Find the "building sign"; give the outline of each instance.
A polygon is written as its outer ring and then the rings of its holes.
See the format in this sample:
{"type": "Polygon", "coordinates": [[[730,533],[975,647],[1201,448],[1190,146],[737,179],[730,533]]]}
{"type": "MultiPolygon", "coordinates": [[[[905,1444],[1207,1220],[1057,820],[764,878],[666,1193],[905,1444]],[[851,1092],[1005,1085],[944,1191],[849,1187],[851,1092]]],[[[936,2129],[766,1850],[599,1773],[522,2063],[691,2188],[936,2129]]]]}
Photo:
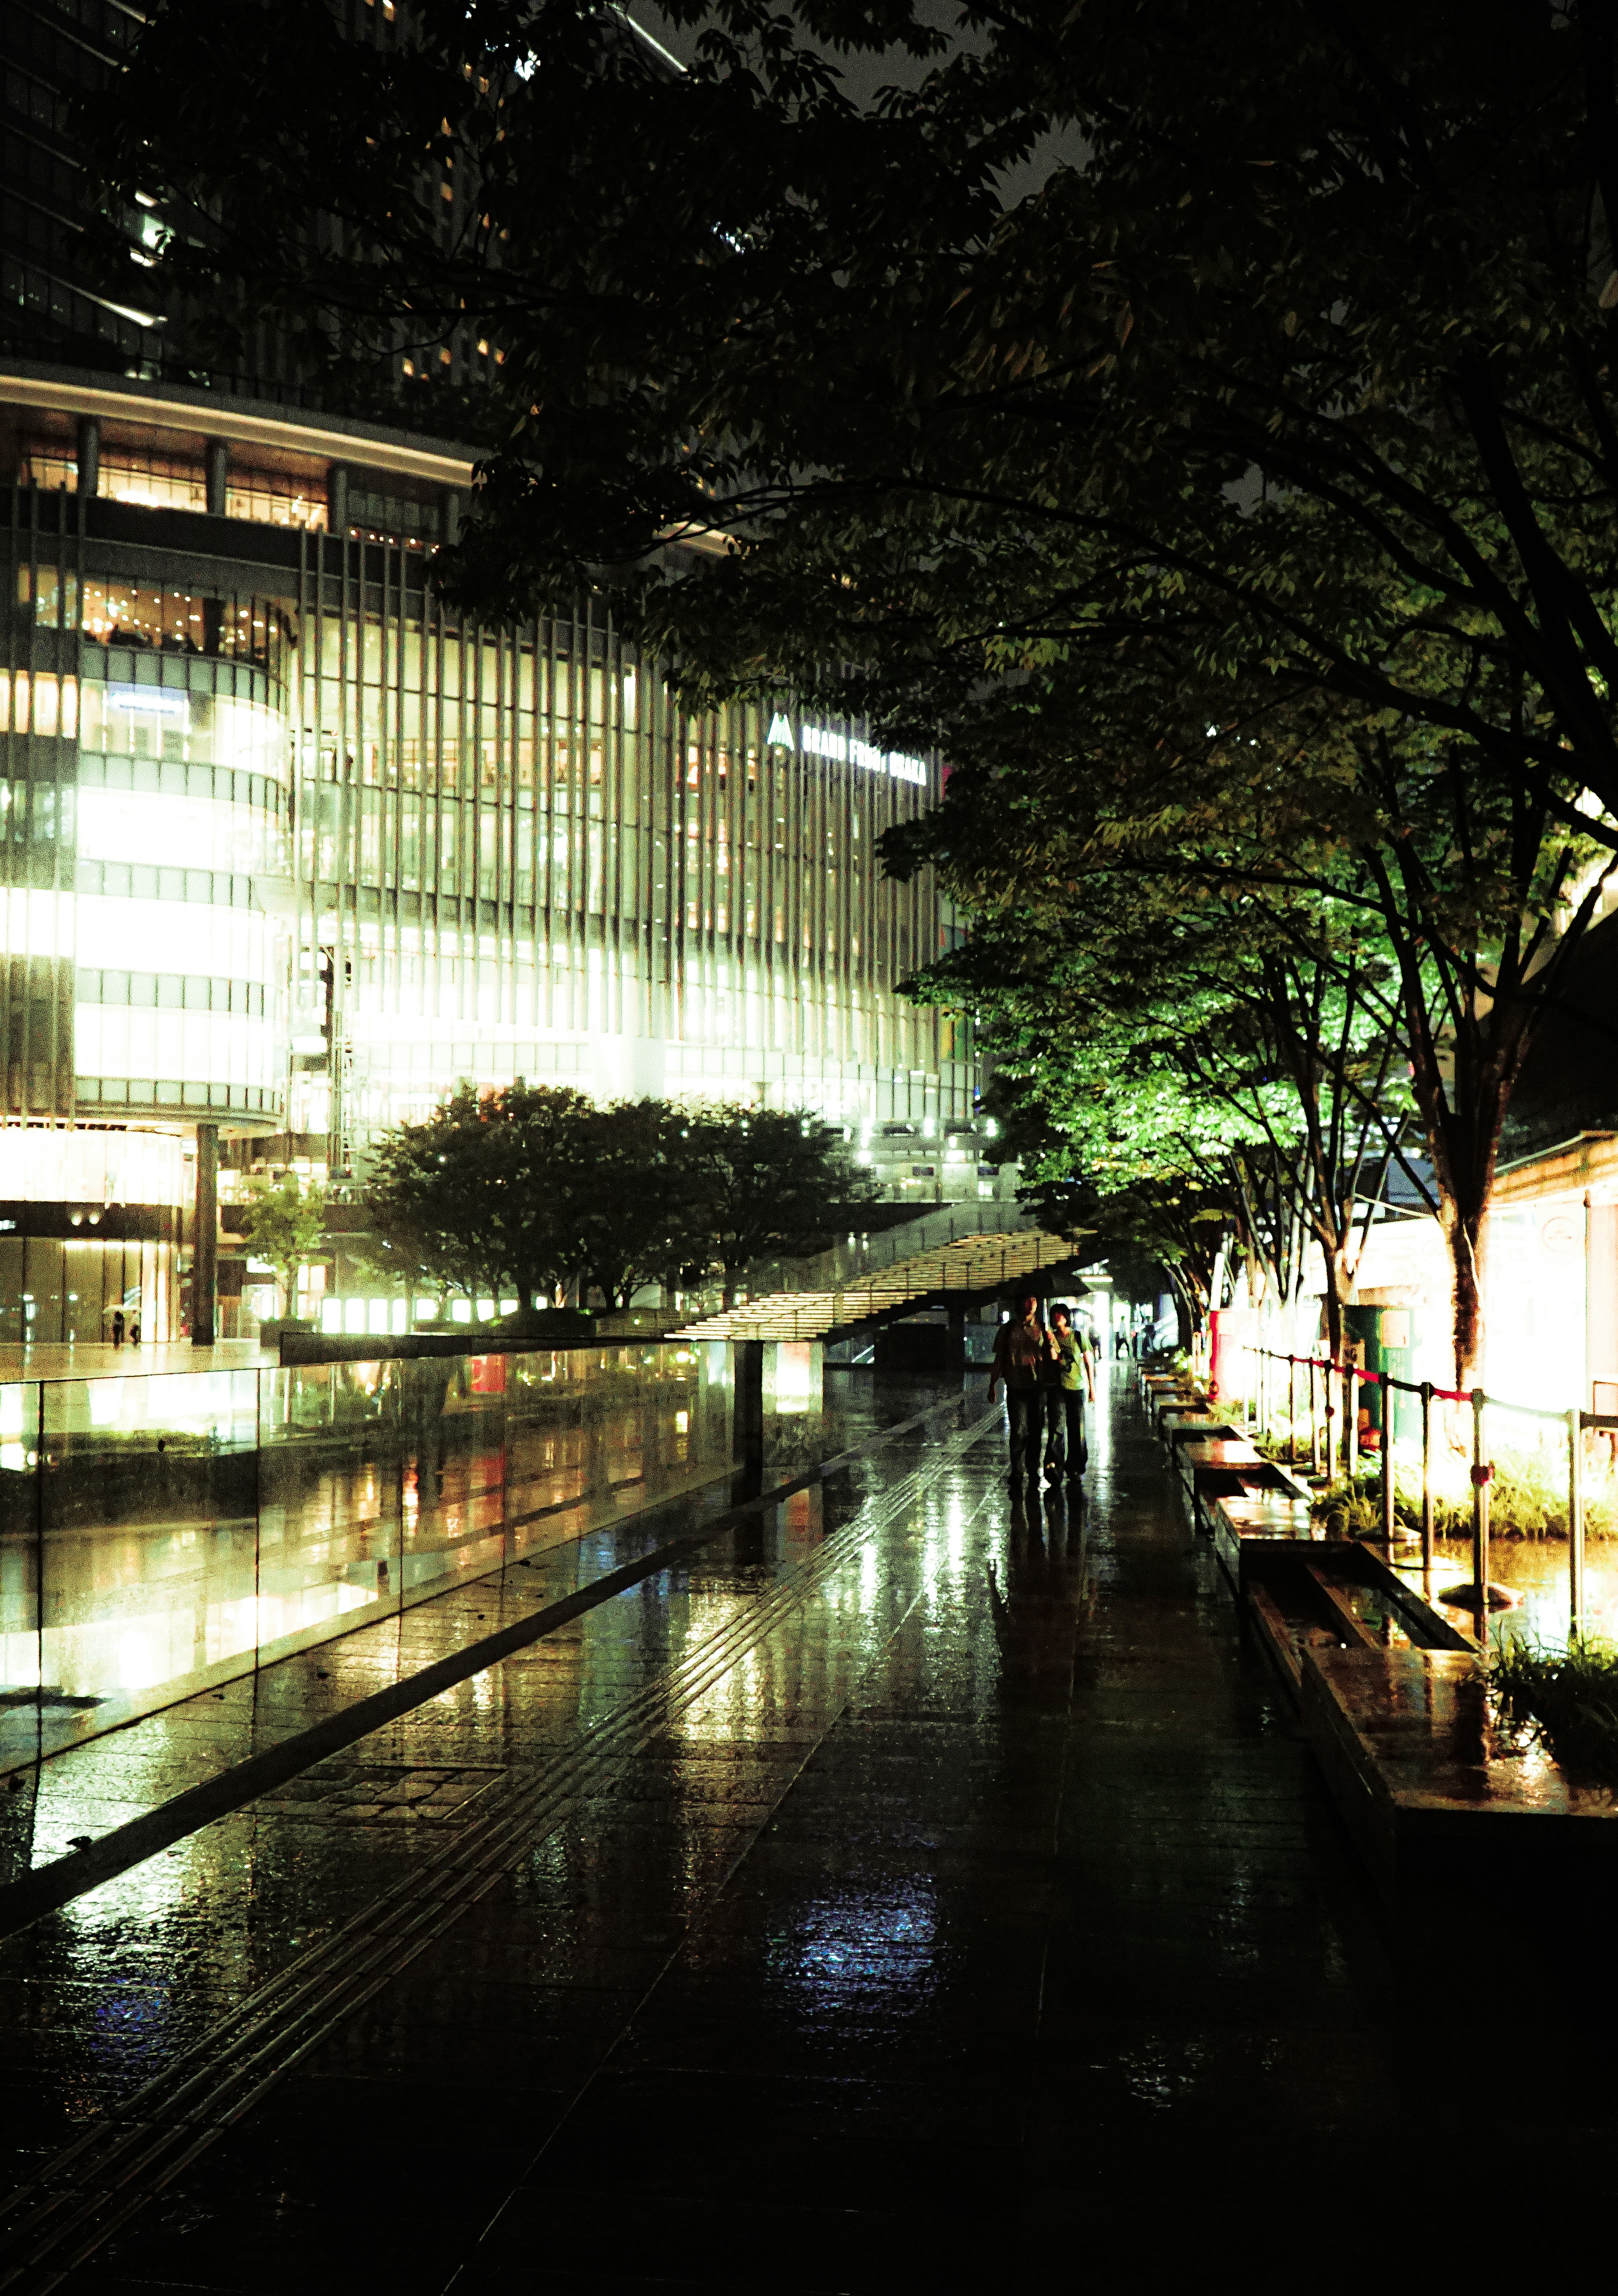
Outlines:
{"type": "Polygon", "coordinates": [[[855,765],[866,770],[884,774],[894,779],[925,786],[928,768],[923,760],[901,753],[883,751],[858,738],[805,723],[795,741],[791,723],[784,712],[777,711],[772,716],[766,745],[799,750],[801,753],[855,765]]]}
{"type": "Polygon", "coordinates": [[[177,689],[125,685],[109,685],[106,690],[108,703],[116,708],[185,719],[188,712],[189,700],[187,693],[177,689]]]}

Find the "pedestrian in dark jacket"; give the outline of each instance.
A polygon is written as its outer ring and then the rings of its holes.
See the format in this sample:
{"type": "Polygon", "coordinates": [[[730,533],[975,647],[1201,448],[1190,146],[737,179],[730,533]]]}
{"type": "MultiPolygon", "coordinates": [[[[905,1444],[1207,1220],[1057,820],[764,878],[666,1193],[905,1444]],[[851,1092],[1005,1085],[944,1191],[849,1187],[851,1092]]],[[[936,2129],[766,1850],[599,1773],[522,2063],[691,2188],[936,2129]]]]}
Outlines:
{"type": "Polygon", "coordinates": [[[993,1404],[1000,1382],[1005,1382],[1009,1424],[1009,1466],[1013,1496],[1019,1495],[1023,1475],[1037,1484],[1039,1476],[1044,1403],[1041,1378],[1043,1368],[1053,1361],[1051,1336],[1038,1318],[1038,1300],[1030,1293],[1015,1300],[1011,1319],[998,1327],[991,1360],[989,1400],[993,1404]]]}

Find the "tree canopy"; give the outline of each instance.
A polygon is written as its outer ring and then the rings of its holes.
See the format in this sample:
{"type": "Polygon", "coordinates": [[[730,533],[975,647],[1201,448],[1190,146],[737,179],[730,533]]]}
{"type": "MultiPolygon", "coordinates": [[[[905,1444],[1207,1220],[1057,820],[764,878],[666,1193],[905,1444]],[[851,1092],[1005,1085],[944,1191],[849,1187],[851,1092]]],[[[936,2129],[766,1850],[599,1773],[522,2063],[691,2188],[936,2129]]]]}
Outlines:
{"type": "Polygon", "coordinates": [[[805,1112],[685,1107],[650,1098],[599,1106],[571,1088],[520,1085],[487,1094],[464,1086],[428,1119],[394,1128],[373,1151],[365,1182],[381,1245],[380,1261],[405,1280],[477,1295],[514,1292],[524,1315],[577,1284],[581,1299],[595,1289],[610,1308],[626,1305],[644,1283],[694,1287],[717,1276],[728,1302],[750,1263],[769,1251],[809,1250],[822,1238],[834,1208],[857,1201],[870,1190],[850,1166],[842,1134],[805,1112]]]}
{"type": "Polygon", "coordinates": [[[274,1178],[254,1178],[248,1183],[242,1213],[242,1229],[252,1252],[272,1268],[283,1293],[286,1315],[295,1313],[298,1276],[302,1267],[322,1247],[328,1191],[316,1185],[303,1185],[296,1173],[289,1172],[274,1178]]]}
{"type": "MultiPolygon", "coordinates": [[[[916,1],[665,0],[694,58],[671,73],[607,10],[579,0],[413,0],[399,34],[307,66],[335,37],[318,0],[237,11],[225,39],[199,0],[168,0],[95,119],[110,184],[154,199],[175,227],[155,273],[179,294],[303,327],[333,370],[475,325],[494,346],[479,515],[437,575],[472,610],[523,612],[591,582],[672,659],[688,693],[794,689],[958,767],[938,822],[890,855],[937,861],[983,930],[966,977],[927,976],[932,991],[1005,999],[1003,927],[1080,900],[1111,915],[1129,883],[1160,887],[1179,958],[1202,934],[1194,1001],[1219,1029],[1173,1054],[1202,1100],[1263,1129],[1287,1075],[1313,1166],[1310,1221],[1330,1259],[1354,1126],[1408,1085],[1455,1272],[1457,1371],[1476,1366],[1483,1226],[1502,1119],[1531,1037],[1618,849],[1618,0],[1321,7],[1291,0],[966,4],[946,29],[916,1]],[[839,67],[888,59],[895,85],[857,101],[839,67]],[[678,534],[723,538],[694,561],[665,547],[678,534]],[[332,228],[302,227],[311,194],[332,228]]],[[[1016,985],[1014,1029],[1043,1030],[1051,1106],[1078,1121],[1072,977],[1016,985]]],[[[1083,980],[1094,1010],[1142,1018],[1152,999],[1091,940],[1083,980]]]]}

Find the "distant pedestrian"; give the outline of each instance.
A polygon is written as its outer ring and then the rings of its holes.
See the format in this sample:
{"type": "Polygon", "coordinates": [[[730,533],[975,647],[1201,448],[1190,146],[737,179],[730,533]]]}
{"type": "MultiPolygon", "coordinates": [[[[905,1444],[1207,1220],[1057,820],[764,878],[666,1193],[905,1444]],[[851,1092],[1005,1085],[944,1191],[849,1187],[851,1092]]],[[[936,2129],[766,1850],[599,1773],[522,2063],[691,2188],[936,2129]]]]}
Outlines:
{"type": "Polygon", "coordinates": [[[111,1342],[116,1350],[123,1346],[125,1338],[125,1317],[122,1307],[113,1309],[111,1319],[111,1342]]]}
{"type": "Polygon", "coordinates": [[[992,1405],[1000,1382],[1005,1382],[1009,1427],[1009,1472],[1012,1496],[1019,1496],[1023,1476],[1037,1485],[1039,1476],[1045,1398],[1040,1386],[1041,1367],[1053,1360],[1051,1337],[1038,1319],[1038,1300],[1029,1293],[1015,1300],[1011,1319],[1000,1325],[994,1343],[988,1398],[992,1405]]]}
{"type": "Polygon", "coordinates": [[[139,1345],[141,1338],[141,1330],[139,1316],[138,1312],[131,1316],[128,1325],[128,1338],[131,1345],[139,1345]]]}
{"type": "Polygon", "coordinates": [[[1116,1331],[1114,1341],[1114,1358],[1128,1357],[1129,1351],[1129,1337],[1126,1329],[1121,1325],[1116,1331]]]}
{"type": "Polygon", "coordinates": [[[1089,1352],[1072,1328],[1069,1308],[1059,1302],[1051,1308],[1051,1361],[1043,1398],[1045,1407],[1045,1474],[1049,1482],[1080,1480],[1088,1467],[1086,1404],[1095,1398],[1094,1374],[1089,1352]]]}

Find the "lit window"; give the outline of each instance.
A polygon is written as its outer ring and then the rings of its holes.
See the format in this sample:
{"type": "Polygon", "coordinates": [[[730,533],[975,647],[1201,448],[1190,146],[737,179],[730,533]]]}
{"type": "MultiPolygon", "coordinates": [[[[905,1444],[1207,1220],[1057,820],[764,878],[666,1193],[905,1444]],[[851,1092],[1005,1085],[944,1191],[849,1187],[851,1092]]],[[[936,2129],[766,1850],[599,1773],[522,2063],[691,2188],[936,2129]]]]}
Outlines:
{"type": "Polygon", "coordinates": [[[324,529],[327,523],[327,505],[323,494],[294,479],[273,472],[232,471],[226,492],[226,514],[233,518],[295,529],[324,529]]]}

